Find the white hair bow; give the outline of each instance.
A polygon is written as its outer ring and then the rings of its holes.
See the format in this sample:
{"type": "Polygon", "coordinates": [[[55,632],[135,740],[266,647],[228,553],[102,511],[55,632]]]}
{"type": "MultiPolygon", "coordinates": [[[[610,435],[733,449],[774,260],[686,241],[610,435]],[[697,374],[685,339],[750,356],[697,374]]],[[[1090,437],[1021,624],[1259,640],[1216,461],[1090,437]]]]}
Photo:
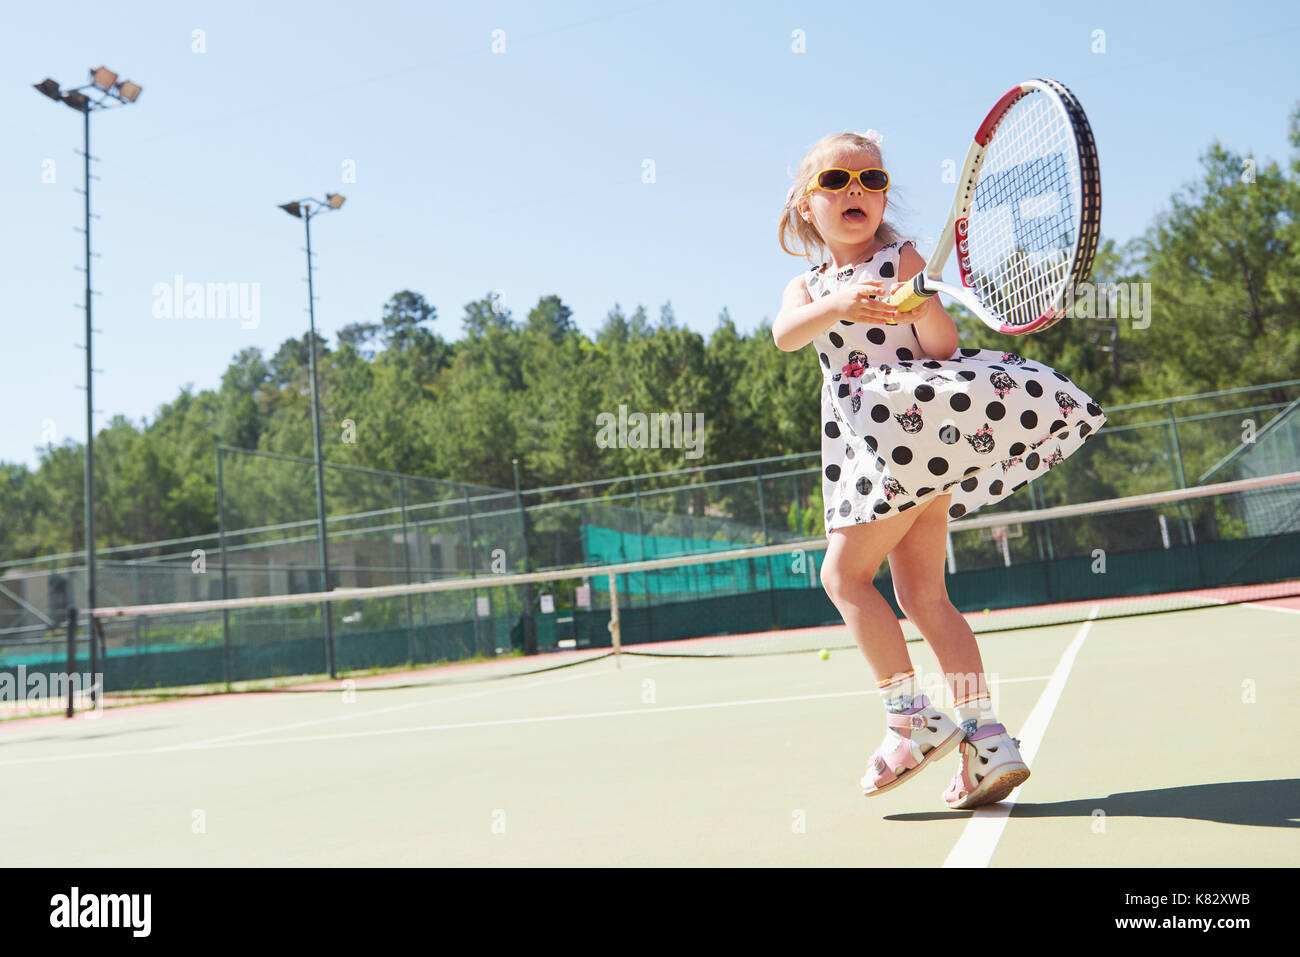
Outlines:
{"type": "Polygon", "coordinates": [[[872,128],[855,134],[878,145],[882,142],[882,137],[880,133],[872,128]]]}

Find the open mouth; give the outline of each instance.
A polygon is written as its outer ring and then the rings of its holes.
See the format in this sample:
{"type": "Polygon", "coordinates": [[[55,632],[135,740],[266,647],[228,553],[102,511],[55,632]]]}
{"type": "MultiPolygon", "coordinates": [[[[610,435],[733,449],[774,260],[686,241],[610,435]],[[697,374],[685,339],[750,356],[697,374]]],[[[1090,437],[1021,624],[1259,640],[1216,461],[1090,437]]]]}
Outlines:
{"type": "Polygon", "coordinates": [[[843,212],[843,218],[851,222],[862,222],[866,220],[867,216],[860,208],[853,207],[843,212]]]}

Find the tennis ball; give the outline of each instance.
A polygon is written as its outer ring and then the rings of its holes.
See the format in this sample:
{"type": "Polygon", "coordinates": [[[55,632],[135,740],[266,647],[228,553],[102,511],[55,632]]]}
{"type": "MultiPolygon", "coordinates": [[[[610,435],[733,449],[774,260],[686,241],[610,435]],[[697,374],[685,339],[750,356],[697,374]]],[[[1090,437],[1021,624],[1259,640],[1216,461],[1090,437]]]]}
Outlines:
{"type": "Polygon", "coordinates": [[[987,608],[983,610],[985,614],[989,614],[991,609],[987,608]]]}
{"type": "Polygon", "coordinates": [[[821,649],[819,653],[821,660],[829,660],[829,651],[826,649],[821,649]]]}

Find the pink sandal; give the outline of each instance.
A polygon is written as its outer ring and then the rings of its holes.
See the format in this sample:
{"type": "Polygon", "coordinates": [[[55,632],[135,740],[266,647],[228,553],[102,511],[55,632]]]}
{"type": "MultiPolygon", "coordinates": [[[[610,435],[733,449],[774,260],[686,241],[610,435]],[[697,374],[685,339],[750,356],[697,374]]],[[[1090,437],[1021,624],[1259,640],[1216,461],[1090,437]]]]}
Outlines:
{"type": "Polygon", "coordinates": [[[915,772],[932,760],[948,753],[961,742],[963,733],[960,727],[944,713],[930,706],[927,696],[921,695],[915,698],[911,709],[900,713],[887,713],[887,724],[893,735],[869,759],[866,773],[860,782],[864,795],[871,796],[884,792],[915,776],[915,772]]]}
{"type": "Polygon", "coordinates": [[[1020,740],[1010,736],[1003,725],[994,723],[981,727],[961,742],[959,767],[943,797],[946,804],[952,809],[965,809],[1001,801],[1031,775],[1019,752],[1020,740]]]}

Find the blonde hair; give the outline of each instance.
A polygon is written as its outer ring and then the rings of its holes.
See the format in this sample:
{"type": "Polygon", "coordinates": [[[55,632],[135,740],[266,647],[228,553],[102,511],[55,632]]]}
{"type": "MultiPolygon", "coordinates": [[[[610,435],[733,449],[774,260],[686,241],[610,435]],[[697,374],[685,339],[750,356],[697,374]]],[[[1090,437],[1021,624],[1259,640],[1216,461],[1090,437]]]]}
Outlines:
{"type": "MultiPolygon", "coordinates": [[[[826,157],[844,148],[866,149],[875,152],[883,168],[883,157],[878,141],[858,133],[844,132],[825,136],[811,147],[800,164],[779,221],[778,240],[783,251],[792,256],[802,256],[812,263],[814,250],[820,255],[827,251],[826,243],[813,222],[805,220],[799,213],[799,205],[804,199],[807,185],[820,170],[826,168],[826,157]],[[793,251],[787,243],[787,237],[791,232],[802,248],[802,252],[793,251]]],[[[897,229],[888,221],[883,219],[874,236],[884,244],[896,243],[903,238],[897,229]]]]}

